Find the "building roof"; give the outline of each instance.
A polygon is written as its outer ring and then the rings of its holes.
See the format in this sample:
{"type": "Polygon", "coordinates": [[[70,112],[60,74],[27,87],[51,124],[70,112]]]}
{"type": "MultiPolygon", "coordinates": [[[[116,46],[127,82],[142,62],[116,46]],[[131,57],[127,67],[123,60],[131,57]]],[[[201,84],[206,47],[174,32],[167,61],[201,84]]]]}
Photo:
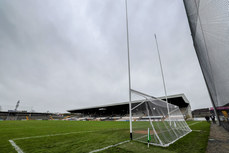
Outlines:
{"type": "MultiPolygon", "coordinates": [[[[69,112],[73,112],[83,110],[93,109],[100,108],[104,108],[108,107],[117,106],[126,105],[130,103],[128,102],[121,102],[119,103],[115,103],[104,105],[95,106],[91,107],[79,108],[78,109],[66,110],[69,112]]],[[[168,102],[173,104],[175,103],[173,101],[171,102],[171,99],[179,98],[183,98],[182,99],[181,103],[183,104],[176,104],[174,105],[189,105],[189,102],[185,95],[182,93],[183,94],[179,94],[171,95],[167,96],[168,101],[170,101],[168,102]]],[[[132,103],[138,103],[142,101],[143,100],[134,100],[136,101],[132,101],[132,103]]],[[[166,98],[165,96],[161,97],[158,97],[158,99],[165,100],[166,98]]]]}

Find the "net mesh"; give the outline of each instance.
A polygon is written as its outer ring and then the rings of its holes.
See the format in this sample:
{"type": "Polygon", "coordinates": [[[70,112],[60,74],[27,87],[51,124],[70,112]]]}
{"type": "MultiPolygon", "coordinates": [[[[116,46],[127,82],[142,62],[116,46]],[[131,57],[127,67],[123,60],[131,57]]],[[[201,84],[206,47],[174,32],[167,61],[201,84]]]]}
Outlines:
{"type": "Polygon", "coordinates": [[[133,123],[132,121],[133,135],[133,140],[139,141],[145,143],[147,143],[148,139],[148,128],[150,129],[150,133],[151,137],[150,144],[160,146],[166,147],[173,143],[180,138],[191,132],[191,130],[185,121],[183,116],[181,112],[180,111],[179,107],[161,100],[150,97],[144,96],[145,101],[144,99],[140,104],[138,103],[133,103],[132,106],[132,117],[133,123]]]}
{"type": "MultiPolygon", "coordinates": [[[[229,64],[229,0],[184,0],[185,7],[193,39],[194,45],[206,83],[214,105],[217,107],[224,106],[229,106],[229,68],[228,70],[229,64]]],[[[220,110],[218,110],[218,114],[220,115],[220,119],[228,122],[228,117],[223,116],[220,110]]],[[[229,108],[226,109],[227,113],[229,113],[229,108]]]]}

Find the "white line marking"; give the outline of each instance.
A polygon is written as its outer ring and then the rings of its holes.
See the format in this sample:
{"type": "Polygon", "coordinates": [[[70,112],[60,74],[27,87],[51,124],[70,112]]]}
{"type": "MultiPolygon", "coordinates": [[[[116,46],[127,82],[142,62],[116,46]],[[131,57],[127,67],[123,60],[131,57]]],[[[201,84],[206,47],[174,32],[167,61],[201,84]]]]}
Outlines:
{"type": "Polygon", "coordinates": [[[93,153],[105,150],[112,147],[116,147],[117,146],[131,141],[129,140],[127,140],[116,144],[105,147],[100,149],[94,150],[88,153],[93,153]]]}
{"type": "MultiPolygon", "coordinates": [[[[202,132],[202,130],[193,130],[191,131],[198,132],[202,132]]],[[[204,130],[203,132],[205,132],[204,130]]]]}
{"type": "Polygon", "coordinates": [[[194,122],[196,123],[188,124],[188,126],[190,126],[194,125],[201,122],[194,122]]]}
{"type": "Polygon", "coordinates": [[[81,131],[79,132],[74,132],[66,133],[52,134],[47,135],[35,136],[27,137],[17,138],[11,139],[14,140],[19,140],[28,139],[39,138],[53,136],[66,135],[70,134],[83,133],[96,132],[98,131],[81,131]]]}
{"type": "Polygon", "coordinates": [[[16,144],[13,140],[9,140],[9,141],[14,148],[18,153],[24,153],[20,147],[16,145],[16,144]]]}

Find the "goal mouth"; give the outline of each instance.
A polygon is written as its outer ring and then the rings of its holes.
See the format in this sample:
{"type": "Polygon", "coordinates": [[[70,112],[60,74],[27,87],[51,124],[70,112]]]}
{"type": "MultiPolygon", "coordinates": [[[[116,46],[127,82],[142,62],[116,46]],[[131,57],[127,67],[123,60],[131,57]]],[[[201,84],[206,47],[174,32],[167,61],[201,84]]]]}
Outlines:
{"type": "Polygon", "coordinates": [[[148,143],[148,138],[150,134],[150,138],[149,143],[150,144],[158,146],[166,147],[173,143],[184,136],[191,132],[191,130],[184,119],[184,117],[181,112],[178,106],[168,103],[165,101],[158,99],[157,98],[132,89],[131,90],[132,94],[135,94],[143,98],[140,103],[132,103],[132,108],[131,110],[132,114],[132,118],[133,140],[145,143],[148,143]]]}

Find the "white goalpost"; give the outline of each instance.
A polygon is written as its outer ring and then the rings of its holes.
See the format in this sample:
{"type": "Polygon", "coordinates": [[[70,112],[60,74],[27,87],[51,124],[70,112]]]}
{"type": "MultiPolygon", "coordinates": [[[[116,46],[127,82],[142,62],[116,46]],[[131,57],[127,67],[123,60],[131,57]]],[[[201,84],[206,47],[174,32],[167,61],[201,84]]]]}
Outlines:
{"type": "Polygon", "coordinates": [[[125,0],[126,16],[126,30],[127,34],[126,32],[127,40],[127,45],[128,61],[128,72],[129,88],[129,113],[130,129],[130,138],[132,141],[132,120],[131,105],[131,82],[130,67],[130,60],[129,45],[129,37],[128,22],[128,13],[127,0],[125,0]]]}
{"type": "Polygon", "coordinates": [[[161,60],[159,51],[158,46],[156,35],[155,34],[155,38],[158,54],[163,82],[164,91],[165,93],[166,101],[161,100],[157,98],[135,90],[131,89],[130,61],[129,41],[128,20],[128,9],[127,0],[125,0],[126,18],[126,28],[127,44],[128,66],[129,91],[129,112],[130,134],[130,139],[133,140],[158,146],[166,147],[173,143],[177,140],[181,138],[191,132],[191,130],[185,121],[183,115],[180,110],[178,106],[168,103],[167,99],[167,95],[165,82],[164,77],[161,60]],[[141,103],[132,103],[132,94],[141,97],[141,103]]]}

